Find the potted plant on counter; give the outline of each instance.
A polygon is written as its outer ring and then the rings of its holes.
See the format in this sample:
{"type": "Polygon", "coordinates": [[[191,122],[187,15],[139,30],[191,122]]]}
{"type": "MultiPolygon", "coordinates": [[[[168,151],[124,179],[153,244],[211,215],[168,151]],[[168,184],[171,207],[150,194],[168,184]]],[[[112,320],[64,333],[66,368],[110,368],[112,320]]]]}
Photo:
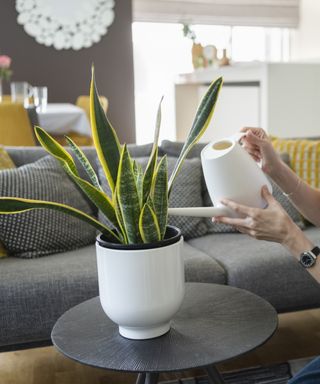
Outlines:
{"type": "Polygon", "coordinates": [[[13,214],[33,209],[54,209],[79,218],[94,226],[100,232],[96,242],[99,288],[101,304],[106,313],[119,327],[120,334],[131,339],[146,339],[162,335],[170,329],[170,320],[180,307],[184,294],[184,268],[181,250],[183,241],[180,230],[167,224],[168,210],[168,199],[176,177],[189,151],[201,137],[210,122],[222,83],[222,78],[217,79],[209,87],[199,106],[191,129],[169,180],[168,176],[166,155],[158,161],[158,141],[161,118],[161,101],[158,109],[153,147],[145,171],[140,164],[132,159],[126,145],[120,145],[116,132],[106,116],[100,104],[93,71],[90,92],[90,107],[92,134],[97,154],[110,188],[110,197],[102,190],[98,178],[88,160],[80,148],[67,137],[69,145],[88,175],[88,181],[80,177],[72,156],[46,132],[41,127],[35,127],[36,136],[43,147],[60,162],[66,172],[110,222],[109,226],[70,206],[53,202],[7,197],[0,197],[0,214],[13,214]]]}

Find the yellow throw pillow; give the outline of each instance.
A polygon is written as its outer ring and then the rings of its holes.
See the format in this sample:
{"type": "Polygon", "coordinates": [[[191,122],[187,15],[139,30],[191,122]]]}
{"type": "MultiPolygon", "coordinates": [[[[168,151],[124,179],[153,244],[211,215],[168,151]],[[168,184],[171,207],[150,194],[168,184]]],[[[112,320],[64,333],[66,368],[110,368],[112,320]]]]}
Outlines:
{"type": "Polygon", "coordinates": [[[311,186],[320,189],[320,141],[316,140],[296,139],[283,139],[278,138],[271,140],[274,147],[278,152],[283,153],[285,152],[289,154],[292,169],[294,170],[296,174],[311,186]]]}
{"type": "MultiPolygon", "coordinates": [[[[7,169],[16,168],[15,165],[10,157],[6,151],[1,145],[0,147],[0,170],[7,169]]],[[[7,252],[4,246],[0,240],[0,258],[6,257],[7,256],[7,252]]]]}

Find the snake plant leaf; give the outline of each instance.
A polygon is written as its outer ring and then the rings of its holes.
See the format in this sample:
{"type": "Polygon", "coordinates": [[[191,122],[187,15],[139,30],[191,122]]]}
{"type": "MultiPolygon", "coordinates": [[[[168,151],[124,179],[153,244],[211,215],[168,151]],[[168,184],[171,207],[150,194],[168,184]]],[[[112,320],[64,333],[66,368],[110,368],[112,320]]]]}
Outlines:
{"type": "Polygon", "coordinates": [[[158,154],[158,148],[156,148],[155,151],[152,151],[151,155],[148,162],[146,169],[144,173],[142,184],[142,205],[146,202],[151,191],[151,188],[154,175],[155,171],[158,154]]]}
{"type": "Polygon", "coordinates": [[[133,171],[132,162],[126,145],[124,145],[121,155],[120,160],[117,179],[116,190],[117,196],[125,230],[128,241],[128,244],[135,244],[141,242],[139,228],[140,204],[139,197],[133,171]]]}
{"type": "Polygon", "coordinates": [[[67,205],[59,203],[46,201],[20,198],[4,197],[0,197],[0,214],[16,214],[28,211],[34,209],[50,209],[63,212],[67,214],[75,217],[91,225],[101,232],[105,234],[110,240],[117,242],[121,242],[120,237],[110,229],[95,219],[91,217],[85,213],[77,209],[67,205]]]}
{"type": "Polygon", "coordinates": [[[140,207],[142,207],[142,202],[143,184],[143,180],[144,174],[142,166],[138,162],[134,160],[133,163],[133,169],[137,187],[138,195],[139,195],[140,207]]]}
{"type": "Polygon", "coordinates": [[[78,176],[77,170],[74,171],[75,166],[73,160],[69,153],[58,143],[45,131],[41,127],[36,127],[35,130],[36,135],[41,145],[53,156],[59,161],[63,168],[66,172],[71,178],[83,191],[88,197],[96,206],[112,223],[115,227],[119,226],[117,220],[112,203],[109,197],[102,191],[89,183],[78,176]],[[69,157],[71,157],[72,163],[71,162],[69,157]],[[73,164],[74,166],[69,166],[73,164]]]}
{"type": "Polygon", "coordinates": [[[63,158],[64,160],[68,165],[71,170],[74,174],[78,175],[78,172],[74,161],[71,155],[45,131],[45,130],[38,126],[35,126],[34,130],[37,138],[42,147],[56,158],[63,158]]]}
{"type": "Polygon", "coordinates": [[[168,215],[168,171],[167,156],[162,157],[157,167],[155,176],[153,181],[152,190],[152,197],[154,209],[157,219],[159,225],[160,235],[161,239],[163,239],[166,231],[168,215]]]}
{"type": "Polygon", "coordinates": [[[118,223],[118,226],[122,236],[123,242],[124,244],[128,244],[128,240],[127,235],[125,229],[124,223],[118,199],[117,193],[117,189],[116,187],[112,198],[114,208],[118,223]]]}
{"type": "Polygon", "coordinates": [[[101,187],[97,176],[95,172],[88,159],[84,153],[76,144],[72,139],[67,136],[65,136],[66,139],[70,147],[70,148],[79,161],[85,171],[89,177],[92,183],[96,188],[101,189],[101,187]]]}
{"type": "Polygon", "coordinates": [[[156,166],[158,153],[158,145],[159,135],[161,123],[161,105],[163,98],[164,97],[162,97],[159,104],[157,113],[155,129],[153,145],[150,157],[144,174],[143,183],[143,196],[142,203],[144,204],[147,200],[148,196],[150,193],[153,178],[156,166]]]}
{"type": "Polygon", "coordinates": [[[99,97],[95,81],[94,68],[92,68],[92,77],[90,91],[90,114],[92,134],[95,148],[96,148],[98,157],[103,169],[110,187],[111,191],[114,191],[120,158],[121,148],[116,132],[106,116],[104,111],[100,103],[99,97]]]}
{"type": "Polygon", "coordinates": [[[151,243],[156,242],[161,240],[161,235],[159,226],[156,214],[153,209],[152,209],[148,203],[146,203],[143,207],[141,211],[139,222],[140,235],[144,243],[151,243]]]}
{"type": "Polygon", "coordinates": [[[200,103],[193,122],[191,129],[185,142],[170,178],[169,183],[168,192],[170,197],[170,195],[173,183],[188,153],[192,148],[199,140],[204,133],[208,126],[213,115],[218,96],[223,83],[222,77],[219,77],[218,79],[212,82],[203,98],[200,103]]]}

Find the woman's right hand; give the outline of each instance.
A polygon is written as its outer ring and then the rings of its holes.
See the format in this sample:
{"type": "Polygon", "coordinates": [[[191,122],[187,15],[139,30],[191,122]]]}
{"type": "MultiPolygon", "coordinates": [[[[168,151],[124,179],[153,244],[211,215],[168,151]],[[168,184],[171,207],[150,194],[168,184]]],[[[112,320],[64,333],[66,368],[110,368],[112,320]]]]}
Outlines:
{"type": "Polygon", "coordinates": [[[244,127],[239,131],[246,133],[241,140],[241,142],[244,148],[253,158],[257,162],[261,162],[263,171],[271,176],[276,172],[278,168],[282,161],[278,153],[274,149],[271,142],[266,133],[262,128],[256,128],[244,127]]]}

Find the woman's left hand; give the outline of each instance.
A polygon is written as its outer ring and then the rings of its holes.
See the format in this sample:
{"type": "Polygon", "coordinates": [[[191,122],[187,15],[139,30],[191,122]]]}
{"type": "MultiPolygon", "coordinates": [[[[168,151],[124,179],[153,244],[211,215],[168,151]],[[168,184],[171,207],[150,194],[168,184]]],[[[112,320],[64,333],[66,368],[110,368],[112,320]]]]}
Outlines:
{"type": "Polygon", "coordinates": [[[295,224],[282,207],[273,197],[265,185],[262,189],[262,196],[266,201],[268,205],[265,209],[254,208],[242,205],[226,199],[220,202],[225,205],[245,217],[245,218],[216,217],[213,221],[232,225],[240,232],[260,240],[265,240],[285,244],[289,241],[291,234],[295,232],[295,224]]]}

